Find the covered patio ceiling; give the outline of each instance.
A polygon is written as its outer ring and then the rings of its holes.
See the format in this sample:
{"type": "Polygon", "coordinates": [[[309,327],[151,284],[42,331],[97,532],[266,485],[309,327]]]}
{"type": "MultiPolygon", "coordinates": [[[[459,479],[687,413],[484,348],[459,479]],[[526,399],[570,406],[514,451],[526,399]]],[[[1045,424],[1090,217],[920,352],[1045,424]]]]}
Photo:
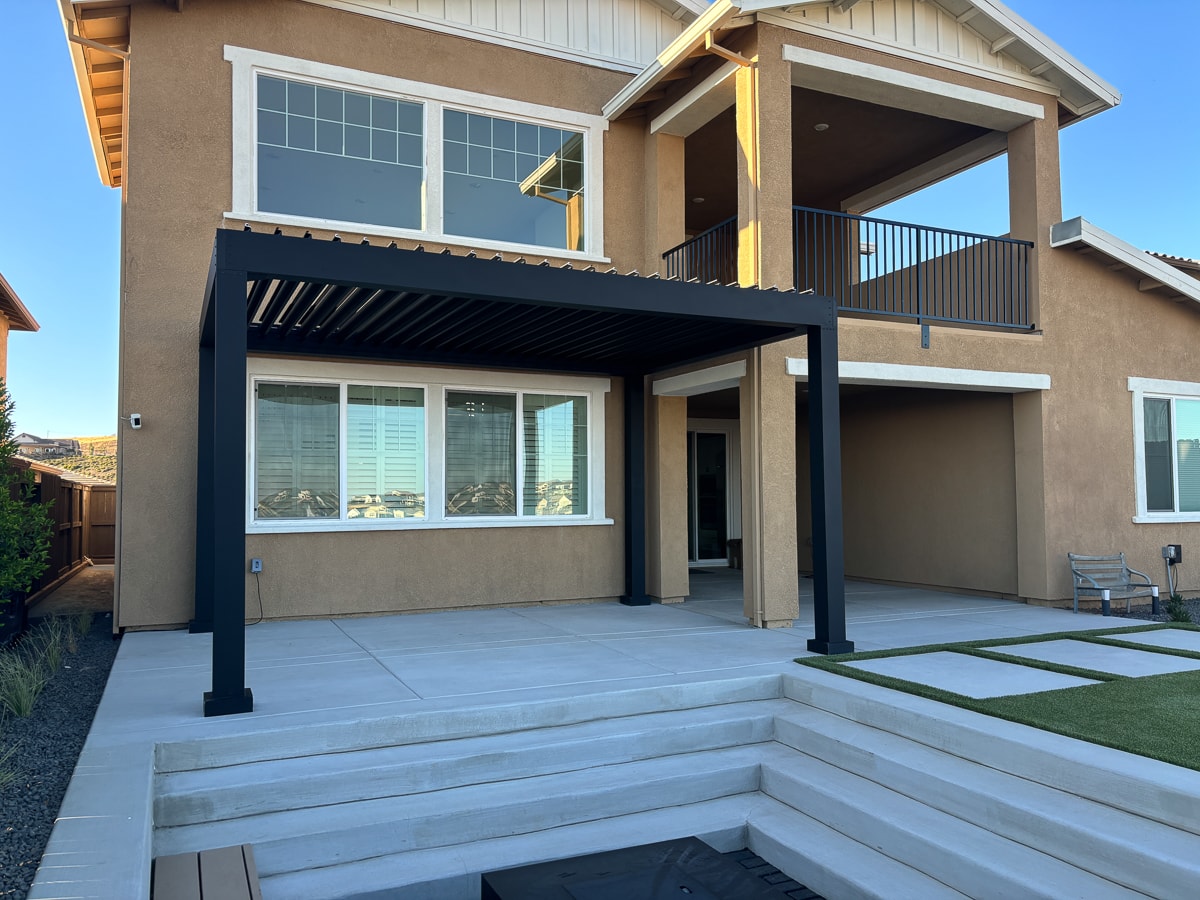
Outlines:
{"type": "Polygon", "coordinates": [[[645,385],[648,374],[802,335],[807,336],[810,371],[810,416],[816,636],[808,648],[821,653],[853,649],[845,637],[839,425],[837,415],[837,314],[833,298],[715,284],[706,285],[585,268],[416,250],[252,231],[217,230],[199,333],[196,572],[194,632],[213,632],[213,691],[205,693],[205,716],[248,712],[254,699],[245,682],[245,632],[247,355],[265,354],[616,375],[624,379],[625,591],[621,602],[641,606],[652,602],[646,591],[645,385]]]}

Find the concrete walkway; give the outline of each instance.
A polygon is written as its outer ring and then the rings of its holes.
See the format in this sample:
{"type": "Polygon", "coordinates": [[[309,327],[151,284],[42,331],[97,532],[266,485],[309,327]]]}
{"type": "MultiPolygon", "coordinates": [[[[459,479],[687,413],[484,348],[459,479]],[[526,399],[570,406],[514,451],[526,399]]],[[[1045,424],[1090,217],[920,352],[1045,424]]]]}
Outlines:
{"type": "Polygon", "coordinates": [[[48,616],[67,616],[89,611],[98,614],[113,612],[114,598],[114,565],[90,565],[80,568],[66,581],[30,608],[30,618],[40,618],[48,616]]]}
{"type": "MultiPolygon", "coordinates": [[[[554,605],[413,615],[265,623],[247,628],[247,682],[256,699],[253,713],[204,720],[201,694],[210,688],[211,637],[178,631],[126,634],[30,898],[62,897],[71,884],[87,881],[87,896],[135,896],[112,887],[141,884],[151,856],[154,750],[156,744],[231,736],[275,742],[281,729],[337,724],[349,727],[388,716],[500,707],[648,688],[673,689],[731,678],[796,672],[793,658],[806,655],[806,640],[812,637],[811,581],[804,581],[800,618],[793,628],[767,631],[748,627],[741,614],[740,573],[716,570],[693,576],[694,599],[680,605],[631,608],[616,604],[554,605]]],[[[1115,620],[999,600],[855,583],[848,588],[848,636],[863,650],[1113,626],[1115,620]]]]}

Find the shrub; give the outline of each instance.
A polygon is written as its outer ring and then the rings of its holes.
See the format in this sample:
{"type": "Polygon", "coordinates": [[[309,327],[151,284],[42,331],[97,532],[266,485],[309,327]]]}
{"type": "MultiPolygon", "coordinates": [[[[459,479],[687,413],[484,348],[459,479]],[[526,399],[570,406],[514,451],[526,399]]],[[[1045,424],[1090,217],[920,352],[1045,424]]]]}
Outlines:
{"type": "Polygon", "coordinates": [[[32,481],[29,472],[17,473],[10,462],[17,450],[14,435],[13,413],[15,406],[2,380],[0,380],[0,610],[7,603],[19,602],[48,565],[51,522],[46,505],[32,502],[32,481]]]}
{"type": "Polygon", "coordinates": [[[73,619],[74,629],[79,637],[86,637],[90,632],[92,628],[94,620],[94,612],[90,610],[86,610],[77,614],[73,619]]]}
{"type": "Polygon", "coordinates": [[[10,763],[11,759],[14,755],[17,749],[17,745],[16,744],[4,751],[0,752],[0,791],[17,778],[17,773],[10,763]]]}
{"type": "Polygon", "coordinates": [[[14,715],[22,718],[30,715],[38,697],[49,678],[40,658],[18,650],[0,653],[0,704],[14,715]]]}
{"type": "Polygon", "coordinates": [[[1190,613],[1182,595],[1177,593],[1173,593],[1168,600],[1166,606],[1166,611],[1170,621],[1188,623],[1192,621],[1190,613]]]}
{"type": "Polygon", "coordinates": [[[44,619],[37,627],[22,643],[21,648],[26,654],[31,663],[40,663],[46,671],[47,676],[51,676],[61,668],[68,637],[74,637],[63,619],[55,615],[44,619]]]}

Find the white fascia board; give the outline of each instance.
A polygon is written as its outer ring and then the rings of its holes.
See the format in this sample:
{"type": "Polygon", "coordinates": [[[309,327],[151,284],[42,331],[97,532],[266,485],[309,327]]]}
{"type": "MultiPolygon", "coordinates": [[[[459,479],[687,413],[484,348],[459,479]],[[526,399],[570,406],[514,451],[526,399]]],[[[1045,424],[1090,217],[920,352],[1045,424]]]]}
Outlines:
{"type": "Polygon", "coordinates": [[[658,83],[662,75],[704,43],[704,37],[707,32],[718,28],[740,11],[728,0],[716,0],[704,13],[693,22],[632,80],[604,105],[602,112],[609,120],[614,120],[625,112],[645,93],[658,83]]]}
{"type": "Polygon", "coordinates": [[[99,131],[99,123],[92,100],[90,83],[82,46],[69,38],[76,20],[74,4],[69,0],[59,0],[64,34],[77,83],[86,128],[100,179],[105,186],[113,187],[99,131]]]}
{"type": "Polygon", "coordinates": [[[737,361],[682,374],[654,380],[651,393],[656,396],[691,396],[738,386],[742,377],[746,374],[746,360],[737,361]]]}
{"type": "Polygon", "coordinates": [[[1200,304],[1200,281],[1184,274],[1169,264],[1098,228],[1080,217],[1051,226],[1050,243],[1051,248],[1067,248],[1077,245],[1085,245],[1153,280],[1200,304]]]}
{"type": "Polygon", "coordinates": [[[1115,107],[1121,103],[1121,95],[1119,91],[1068,53],[997,0],[971,0],[973,6],[1010,34],[1014,35],[1021,43],[1041,56],[1055,68],[1102,101],[1108,107],[1115,107]]]}
{"type": "Polygon", "coordinates": [[[1008,147],[1007,134],[995,131],[980,137],[914,168],[846,199],[842,204],[843,211],[859,214],[865,214],[886,204],[893,202],[1005,153],[1008,147]]]}
{"type": "MultiPolygon", "coordinates": [[[[840,384],[963,390],[1006,393],[1016,393],[1051,389],[1051,377],[1047,374],[992,371],[868,362],[843,361],[838,363],[838,378],[840,384]]],[[[786,362],[787,372],[800,381],[808,381],[809,360],[789,357],[786,362]]]]}
{"type": "Polygon", "coordinates": [[[900,71],[894,69],[785,44],[782,57],[792,64],[792,83],[799,86],[918,113],[951,119],[1000,131],[1008,131],[1031,120],[1045,118],[1045,110],[1041,105],[994,93],[900,71]]]}
{"type": "Polygon", "coordinates": [[[736,102],[736,91],[735,76],[740,66],[733,62],[728,62],[698,84],[661,114],[653,119],[650,126],[651,133],[663,133],[687,137],[736,102]]]}

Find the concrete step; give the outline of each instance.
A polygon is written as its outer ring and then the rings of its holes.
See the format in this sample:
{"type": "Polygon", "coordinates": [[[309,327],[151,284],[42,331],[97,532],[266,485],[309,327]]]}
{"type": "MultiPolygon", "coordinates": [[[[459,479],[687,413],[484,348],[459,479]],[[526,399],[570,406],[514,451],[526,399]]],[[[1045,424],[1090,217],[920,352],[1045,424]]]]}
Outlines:
{"type": "Polygon", "coordinates": [[[820,895],[841,900],[959,900],[966,895],[923,873],[833,829],[779,801],[763,796],[747,821],[747,847],[820,895]]]}
{"type": "Polygon", "coordinates": [[[155,824],[161,828],[242,817],[283,810],[301,809],[549,774],[665,756],[759,743],[772,738],[775,716],[787,712],[794,704],[785,700],[758,700],[480,737],[240,764],[221,768],[159,775],[155,783],[155,824]]]}
{"type": "MultiPolygon", "coordinates": [[[[964,820],[948,814],[860,776],[778,744],[764,748],[760,787],[763,793],[852,838],[963,893],[981,900],[1007,900],[1014,897],[1050,900],[1117,898],[1142,898],[1146,896],[964,820]]],[[[773,865],[781,865],[766,854],[773,865]]]]}
{"type": "Polygon", "coordinates": [[[159,743],[155,749],[155,772],[162,773],[180,772],[263,761],[525,731],[637,715],[778,698],[782,697],[780,675],[758,675],[729,678],[716,678],[615,691],[609,691],[534,701],[520,701],[468,708],[429,709],[406,714],[375,717],[360,715],[345,721],[286,728],[272,727],[270,722],[263,722],[259,731],[252,730],[257,723],[250,722],[238,733],[196,740],[159,743]]]}
{"type": "Polygon", "coordinates": [[[695,835],[723,853],[747,846],[746,822],[755,806],[764,800],[757,793],[746,793],[702,802],[565,825],[530,833],[497,837],[465,844],[452,844],[378,856],[316,869],[287,872],[262,877],[263,900],[308,900],[318,897],[328,900],[479,900],[481,873],[521,865],[528,865],[695,835]]]}
{"type": "Polygon", "coordinates": [[[1200,818],[1195,814],[1200,791],[1200,772],[994,718],[808,667],[800,675],[783,675],[784,694],[791,699],[995,769],[1179,829],[1200,835],[1200,818]]]}
{"type": "Polygon", "coordinates": [[[749,745],[588,769],[416,794],[293,810],[157,830],[155,834],[155,856],[241,842],[253,844],[259,871],[263,876],[336,864],[417,849],[478,841],[715,799],[755,791],[758,785],[760,745],[749,745]]]}
{"type": "Polygon", "coordinates": [[[776,719],[776,740],[934,808],[1041,851],[1108,880],[1159,897],[1186,897],[1200,884],[1200,837],[1084,798],[951,755],[900,736],[872,728],[812,707],[800,706],[776,719]]]}

